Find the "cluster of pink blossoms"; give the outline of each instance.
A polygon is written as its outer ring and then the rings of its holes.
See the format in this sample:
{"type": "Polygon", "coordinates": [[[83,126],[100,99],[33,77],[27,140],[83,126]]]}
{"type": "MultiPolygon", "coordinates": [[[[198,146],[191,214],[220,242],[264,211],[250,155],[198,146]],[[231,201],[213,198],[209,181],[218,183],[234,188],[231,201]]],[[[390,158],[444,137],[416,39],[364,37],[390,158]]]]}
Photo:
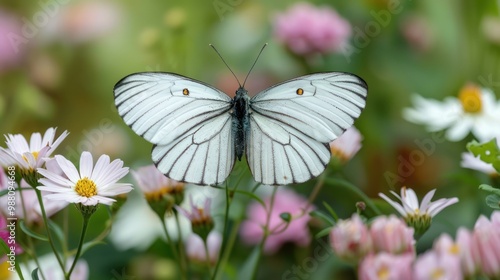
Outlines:
{"type": "Polygon", "coordinates": [[[331,244],[337,256],[350,262],[359,264],[358,269],[358,278],[363,280],[380,279],[407,279],[411,280],[436,279],[461,279],[479,276],[497,280],[500,276],[500,211],[496,211],[492,215],[490,220],[483,216],[478,219],[472,231],[464,228],[458,228],[455,240],[447,234],[442,234],[434,243],[432,249],[416,256],[414,247],[413,228],[407,226],[403,220],[392,216],[378,216],[368,227],[356,213],[350,219],[339,222],[333,229],[330,235],[331,244]]]}

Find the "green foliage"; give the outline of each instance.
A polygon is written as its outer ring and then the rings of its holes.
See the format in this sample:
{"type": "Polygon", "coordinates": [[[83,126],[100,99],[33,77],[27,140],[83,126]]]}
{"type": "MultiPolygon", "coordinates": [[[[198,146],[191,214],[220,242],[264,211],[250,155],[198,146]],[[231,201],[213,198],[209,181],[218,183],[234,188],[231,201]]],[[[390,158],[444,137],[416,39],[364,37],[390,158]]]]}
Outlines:
{"type": "Polygon", "coordinates": [[[491,164],[497,172],[500,172],[500,151],[497,142],[496,137],[488,142],[484,143],[478,143],[477,141],[473,141],[467,144],[467,149],[472,152],[475,156],[480,158],[483,162],[491,164]]]}

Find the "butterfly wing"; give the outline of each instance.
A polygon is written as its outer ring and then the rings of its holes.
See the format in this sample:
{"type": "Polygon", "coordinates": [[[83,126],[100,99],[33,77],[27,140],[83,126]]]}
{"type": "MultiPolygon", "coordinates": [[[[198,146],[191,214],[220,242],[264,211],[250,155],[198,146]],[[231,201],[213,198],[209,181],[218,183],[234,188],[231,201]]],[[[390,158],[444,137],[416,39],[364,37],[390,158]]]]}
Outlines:
{"type": "Polygon", "coordinates": [[[328,143],[334,140],[350,127],[364,108],[367,94],[367,85],[362,79],[352,74],[336,72],[329,72],[309,75],[290,80],[265,90],[258,94],[250,100],[250,130],[247,139],[246,155],[249,166],[256,181],[266,184],[279,185],[304,182],[322,173],[330,159],[331,154],[328,143]]]}
{"type": "Polygon", "coordinates": [[[231,126],[231,98],[222,92],[201,82],[179,75],[168,73],[147,72],[129,75],[118,82],[114,89],[116,106],[119,114],[134,132],[153,144],[152,158],[158,169],[168,177],[179,181],[203,185],[213,185],[223,182],[231,171],[235,161],[233,140],[231,126]]]}

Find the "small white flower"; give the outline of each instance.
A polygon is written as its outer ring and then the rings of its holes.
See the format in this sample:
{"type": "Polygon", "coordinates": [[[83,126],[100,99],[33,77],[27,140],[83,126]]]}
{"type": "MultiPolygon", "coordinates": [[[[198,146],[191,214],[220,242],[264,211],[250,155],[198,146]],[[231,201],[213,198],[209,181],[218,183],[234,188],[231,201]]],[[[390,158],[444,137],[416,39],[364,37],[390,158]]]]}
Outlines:
{"type": "Polygon", "coordinates": [[[406,223],[414,229],[414,234],[417,239],[425,233],[431,225],[432,221],[432,218],[445,208],[458,202],[458,198],[454,197],[449,199],[444,198],[431,202],[431,200],[436,190],[434,189],[427,193],[420,204],[415,192],[411,189],[404,187],[401,190],[401,196],[392,191],[390,192],[400,200],[401,204],[390,199],[385,195],[379,192],[379,195],[398,211],[403,217],[406,223]]]}
{"type": "Polygon", "coordinates": [[[94,205],[100,203],[109,205],[116,201],[110,197],[129,192],[133,189],[130,183],[117,183],[117,181],[125,176],[128,172],[128,168],[123,166],[123,161],[117,159],[111,162],[109,156],[105,155],[100,156],[94,168],[92,155],[88,152],[83,152],[80,159],[80,168],[79,172],[72,163],[62,156],[56,155],[55,160],[63,172],[63,176],[46,169],[38,168],[38,172],[45,177],[38,181],[44,186],[36,187],[40,190],[52,193],[44,196],[49,199],[64,200],[73,203],[80,203],[87,206],[94,205]]]}
{"type": "Polygon", "coordinates": [[[65,130],[55,141],[56,128],[49,128],[43,136],[37,132],[32,134],[29,143],[27,141],[21,134],[11,134],[5,135],[6,139],[7,149],[0,147],[0,164],[17,165],[22,169],[27,170],[34,170],[42,166],[46,158],[50,156],[53,152],[66,137],[69,133],[65,130]]]}
{"type": "Polygon", "coordinates": [[[462,156],[461,167],[479,171],[486,174],[491,176],[495,176],[499,174],[498,173],[492,165],[483,161],[478,157],[475,157],[472,153],[468,152],[464,152],[466,153],[462,153],[462,156]]]}
{"type": "Polygon", "coordinates": [[[463,87],[460,92],[458,98],[452,97],[448,97],[442,102],[435,100],[426,99],[417,95],[413,96],[413,102],[416,108],[406,108],[403,112],[403,117],[407,120],[414,123],[426,125],[429,131],[438,131],[446,129],[446,138],[451,141],[459,141],[466,137],[470,131],[479,141],[487,141],[497,135],[500,135],[500,126],[498,126],[500,119],[500,103],[496,101],[494,94],[488,89],[469,84],[463,87]]]}
{"type": "Polygon", "coordinates": [[[401,197],[393,191],[389,191],[400,200],[401,204],[390,199],[385,194],[379,193],[379,196],[385,200],[399,212],[405,219],[409,217],[415,217],[426,216],[432,218],[445,208],[449,206],[458,202],[458,198],[454,197],[449,199],[444,198],[431,202],[431,200],[436,190],[434,189],[427,193],[420,204],[419,203],[416,193],[412,189],[408,189],[404,186],[401,190],[401,197]]]}

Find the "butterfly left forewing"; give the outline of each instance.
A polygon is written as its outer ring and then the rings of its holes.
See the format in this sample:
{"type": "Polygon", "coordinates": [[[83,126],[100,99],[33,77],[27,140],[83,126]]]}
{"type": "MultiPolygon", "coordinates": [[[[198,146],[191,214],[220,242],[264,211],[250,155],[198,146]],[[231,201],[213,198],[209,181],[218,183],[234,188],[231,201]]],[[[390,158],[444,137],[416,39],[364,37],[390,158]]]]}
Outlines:
{"type": "Polygon", "coordinates": [[[332,72],[309,75],[297,78],[272,87],[256,95],[250,102],[250,130],[246,150],[248,163],[256,181],[266,184],[278,185],[304,182],[319,175],[324,169],[330,158],[330,152],[327,144],[342,134],[354,121],[360,114],[365,105],[367,90],[366,83],[360,78],[354,75],[345,73],[332,72]]]}
{"type": "Polygon", "coordinates": [[[179,181],[203,185],[213,185],[223,182],[228,176],[232,169],[235,159],[231,123],[232,117],[230,111],[232,107],[231,99],[221,91],[203,83],[186,77],[171,73],[144,72],[130,75],[119,81],[114,88],[115,96],[115,104],[121,117],[130,128],[139,135],[155,145],[152,152],[152,158],[158,169],[168,177],[179,181]]]}

